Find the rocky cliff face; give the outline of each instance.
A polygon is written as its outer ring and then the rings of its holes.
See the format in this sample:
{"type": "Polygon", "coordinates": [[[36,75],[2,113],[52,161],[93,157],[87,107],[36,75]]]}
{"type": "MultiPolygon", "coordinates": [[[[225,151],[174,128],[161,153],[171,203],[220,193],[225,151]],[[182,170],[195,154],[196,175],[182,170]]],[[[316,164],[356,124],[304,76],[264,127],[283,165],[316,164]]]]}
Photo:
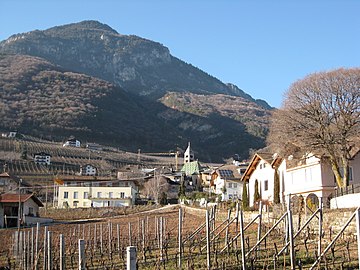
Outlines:
{"type": "Polygon", "coordinates": [[[121,35],[108,26],[95,21],[84,21],[84,22],[51,28],[44,31],[36,31],[15,35],[0,43],[0,53],[10,53],[25,54],[44,58],[67,69],[97,77],[110,81],[130,91],[143,95],[148,95],[157,98],[163,95],[167,90],[221,93],[231,93],[225,84],[196,68],[170,55],[169,49],[159,43],[135,36],[121,35]]]}

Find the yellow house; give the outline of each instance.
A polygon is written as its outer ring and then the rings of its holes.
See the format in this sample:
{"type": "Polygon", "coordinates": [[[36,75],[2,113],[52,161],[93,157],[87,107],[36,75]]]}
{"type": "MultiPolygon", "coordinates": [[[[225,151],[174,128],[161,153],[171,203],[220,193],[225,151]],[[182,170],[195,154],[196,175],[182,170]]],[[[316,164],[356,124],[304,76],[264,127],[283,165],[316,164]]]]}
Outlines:
{"type": "Polygon", "coordinates": [[[58,207],[61,208],[93,207],[108,207],[129,206],[134,204],[136,196],[136,190],[132,186],[118,187],[90,186],[58,186],[58,207]]]}

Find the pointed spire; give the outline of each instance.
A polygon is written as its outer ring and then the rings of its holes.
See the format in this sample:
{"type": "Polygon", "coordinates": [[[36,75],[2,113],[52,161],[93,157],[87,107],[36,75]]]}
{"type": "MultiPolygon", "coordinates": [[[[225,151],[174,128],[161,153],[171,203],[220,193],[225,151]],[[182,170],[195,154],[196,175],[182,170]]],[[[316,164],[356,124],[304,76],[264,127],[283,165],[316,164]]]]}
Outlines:
{"type": "Polygon", "coordinates": [[[184,163],[188,163],[194,161],[194,155],[192,151],[191,152],[190,142],[188,142],[188,146],[184,154],[184,163]]]}

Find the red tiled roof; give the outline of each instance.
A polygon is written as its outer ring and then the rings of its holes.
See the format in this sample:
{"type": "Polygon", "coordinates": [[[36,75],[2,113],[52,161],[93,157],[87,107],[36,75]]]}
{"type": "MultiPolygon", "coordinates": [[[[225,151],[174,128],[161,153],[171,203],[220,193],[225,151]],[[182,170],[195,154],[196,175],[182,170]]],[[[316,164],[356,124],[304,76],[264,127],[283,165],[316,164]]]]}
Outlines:
{"type": "Polygon", "coordinates": [[[32,198],[36,204],[37,203],[39,206],[43,206],[42,202],[33,194],[21,194],[19,197],[19,194],[2,194],[4,195],[0,195],[0,203],[12,203],[16,202],[18,203],[20,198],[20,202],[25,202],[32,198]]]}

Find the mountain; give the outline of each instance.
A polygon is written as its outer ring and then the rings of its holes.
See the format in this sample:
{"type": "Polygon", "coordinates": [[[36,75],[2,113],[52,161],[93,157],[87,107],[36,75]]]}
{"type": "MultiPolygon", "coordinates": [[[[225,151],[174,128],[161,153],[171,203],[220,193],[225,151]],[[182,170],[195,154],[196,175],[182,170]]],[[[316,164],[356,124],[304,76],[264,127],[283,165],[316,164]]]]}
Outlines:
{"type": "Polygon", "coordinates": [[[246,158],[249,148],[259,148],[264,146],[264,139],[266,135],[271,107],[264,100],[256,100],[234,85],[224,83],[195,67],[171,55],[168,48],[159,43],[131,35],[121,35],[107,25],[94,21],[84,21],[79,23],[55,27],[42,31],[37,30],[26,33],[14,35],[0,43],[1,63],[0,71],[7,76],[0,77],[1,105],[1,115],[6,120],[0,125],[4,128],[17,128],[32,132],[61,136],[75,133],[90,139],[97,139],[131,149],[139,148],[159,151],[185,145],[187,141],[191,141],[200,158],[214,161],[237,153],[246,158]]]}

